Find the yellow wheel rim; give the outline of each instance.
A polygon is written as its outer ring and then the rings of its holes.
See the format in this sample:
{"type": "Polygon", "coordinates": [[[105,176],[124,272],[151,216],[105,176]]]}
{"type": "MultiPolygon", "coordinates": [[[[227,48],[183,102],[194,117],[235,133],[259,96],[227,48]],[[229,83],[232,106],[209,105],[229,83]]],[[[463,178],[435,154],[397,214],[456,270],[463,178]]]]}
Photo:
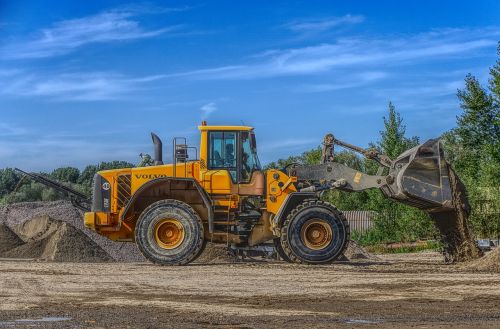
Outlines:
{"type": "Polygon", "coordinates": [[[301,239],[305,246],[311,249],[316,250],[321,250],[327,247],[333,239],[333,235],[332,230],[329,224],[323,220],[319,219],[311,219],[305,223],[302,227],[300,234],[301,239]]]}
{"type": "Polygon", "coordinates": [[[165,249],[173,249],[179,246],[183,241],[185,237],[185,233],[184,228],[180,222],[176,219],[166,218],[168,219],[163,219],[156,224],[154,232],[155,242],[161,247],[165,249]]]}

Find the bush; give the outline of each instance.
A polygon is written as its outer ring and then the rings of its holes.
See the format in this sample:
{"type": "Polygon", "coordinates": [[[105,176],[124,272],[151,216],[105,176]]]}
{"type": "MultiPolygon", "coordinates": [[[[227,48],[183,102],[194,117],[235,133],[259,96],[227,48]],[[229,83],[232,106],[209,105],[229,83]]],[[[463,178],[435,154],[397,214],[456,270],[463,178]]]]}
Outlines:
{"type": "MultiPolygon", "coordinates": [[[[23,178],[10,167],[5,169],[0,169],[0,204],[34,201],[52,201],[60,199],[68,199],[53,189],[39,183],[32,181],[28,178],[23,178]]],[[[99,171],[104,170],[126,168],[131,168],[135,165],[125,161],[114,161],[110,162],[102,162],[98,165],[88,165],[81,173],[79,169],[72,167],[64,167],[55,169],[50,175],[42,173],[42,175],[60,182],[70,187],[90,196],[92,191],[91,190],[94,175],[99,171]]]]}

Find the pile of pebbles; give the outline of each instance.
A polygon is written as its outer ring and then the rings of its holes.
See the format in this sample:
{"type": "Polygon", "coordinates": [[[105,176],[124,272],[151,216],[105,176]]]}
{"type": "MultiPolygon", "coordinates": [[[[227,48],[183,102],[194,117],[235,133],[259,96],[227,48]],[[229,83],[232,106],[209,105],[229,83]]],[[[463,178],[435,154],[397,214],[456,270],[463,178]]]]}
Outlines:
{"type": "MultiPolygon", "coordinates": [[[[146,261],[134,243],[124,242],[115,242],[104,237],[85,227],[83,221],[83,213],[76,208],[68,201],[56,201],[52,202],[29,202],[12,204],[0,207],[0,224],[11,231],[19,230],[20,226],[25,223],[34,219],[49,218],[51,222],[59,222],[68,224],[70,225],[60,225],[60,230],[65,232],[73,236],[73,244],[83,246],[80,240],[85,240],[89,243],[92,242],[98,249],[102,249],[113,260],[121,262],[142,262],[146,261]]],[[[69,244],[72,240],[67,241],[69,244]]]]}
{"type": "Polygon", "coordinates": [[[3,241],[0,251],[0,257],[5,258],[28,259],[34,259],[50,261],[71,262],[106,262],[113,261],[111,256],[88,237],[79,230],[67,223],[53,219],[48,216],[36,217],[10,228],[0,223],[0,241],[3,241]]]}

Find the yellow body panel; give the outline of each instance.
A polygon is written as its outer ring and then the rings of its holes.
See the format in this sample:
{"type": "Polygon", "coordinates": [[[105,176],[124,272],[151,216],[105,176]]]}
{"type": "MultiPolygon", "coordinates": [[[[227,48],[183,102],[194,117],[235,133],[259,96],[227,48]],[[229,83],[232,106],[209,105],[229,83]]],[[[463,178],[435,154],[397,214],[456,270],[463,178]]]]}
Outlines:
{"type": "Polygon", "coordinates": [[[177,177],[192,178],[199,179],[199,163],[197,160],[196,162],[192,162],[177,164],[174,168],[174,165],[172,164],[158,166],[144,167],[135,168],[131,169],[132,179],[132,193],[138,190],[143,184],[148,182],[153,179],[165,177],[177,177]]]}
{"type": "Polygon", "coordinates": [[[86,212],[84,215],[84,225],[88,228],[92,230],[95,230],[96,218],[96,213],[94,212],[86,212]]]}
{"type": "Polygon", "coordinates": [[[278,170],[269,170],[266,172],[267,192],[266,201],[267,207],[267,211],[271,213],[276,214],[279,210],[284,202],[287,196],[291,193],[296,192],[295,186],[289,183],[290,177],[278,170]]]}
{"type": "Polygon", "coordinates": [[[245,126],[202,126],[204,125],[200,126],[197,128],[201,131],[251,131],[255,129],[253,127],[245,126]]]}
{"type": "Polygon", "coordinates": [[[131,192],[133,193],[139,189],[144,184],[156,178],[169,177],[185,177],[199,179],[200,165],[199,161],[195,161],[175,165],[175,171],[173,164],[125,169],[121,169],[100,171],[99,174],[108,180],[112,186],[114,191],[116,191],[117,176],[131,174],[131,192]]]}
{"type": "Polygon", "coordinates": [[[201,172],[201,184],[204,189],[210,194],[231,194],[232,181],[229,172],[226,170],[209,170],[201,172]]]}

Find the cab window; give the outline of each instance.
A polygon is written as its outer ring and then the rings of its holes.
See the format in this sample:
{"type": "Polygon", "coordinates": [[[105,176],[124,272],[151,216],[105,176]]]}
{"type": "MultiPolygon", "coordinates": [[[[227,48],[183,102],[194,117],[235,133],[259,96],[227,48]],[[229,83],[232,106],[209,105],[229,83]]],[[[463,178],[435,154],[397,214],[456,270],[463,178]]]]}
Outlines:
{"type": "Polygon", "coordinates": [[[237,157],[237,141],[235,132],[209,132],[209,169],[227,169],[231,176],[233,182],[237,182],[237,165],[236,161],[237,157]]]}
{"type": "Polygon", "coordinates": [[[241,168],[240,172],[241,176],[241,182],[250,182],[252,173],[257,170],[261,170],[260,163],[257,154],[255,136],[253,133],[247,132],[241,132],[241,168]]]}

